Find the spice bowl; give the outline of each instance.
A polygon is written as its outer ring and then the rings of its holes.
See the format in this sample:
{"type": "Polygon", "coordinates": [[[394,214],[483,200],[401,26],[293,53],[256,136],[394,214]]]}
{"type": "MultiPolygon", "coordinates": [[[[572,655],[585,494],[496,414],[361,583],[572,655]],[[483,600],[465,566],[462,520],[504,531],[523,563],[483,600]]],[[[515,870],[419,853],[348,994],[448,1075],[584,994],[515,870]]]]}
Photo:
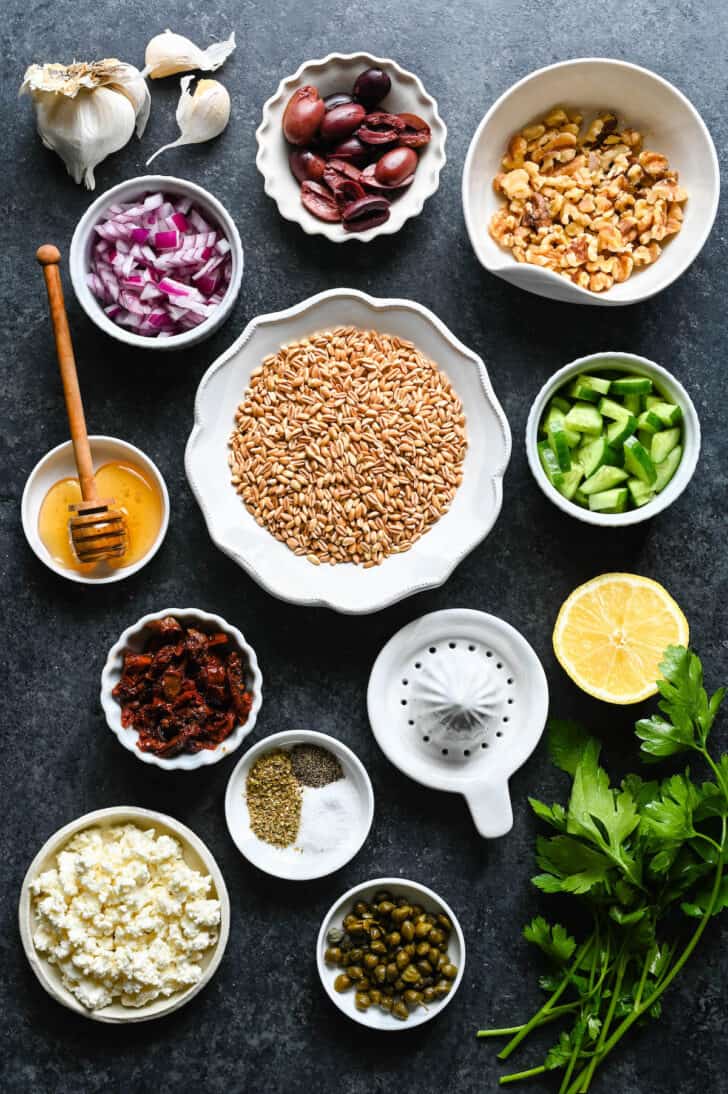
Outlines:
{"type": "MultiPolygon", "coordinates": [[[[368,836],[374,813],[374,794],[368,773],[356,755],[336,738],[315,731],[291,730],[274,734],[256,743],[237,764],[229,779],[225,797],[225,816],[231,837],[243,856],[265,873],[287,880],[304,881],[326,876],[341,868],[357,854],[368,836]],[[278,846],[257,837],[253,831],[247,797],[247,782],[252,766],[270,751],[280,750],[286,753],[298,745],[323,749],[333,757],[342,774],[326,784],[303,784],[299,830],[293,842],[286,846],[278,846]]],[[[266,818],[273,833],[284,804],[277,810],[272,807],[266,818]]]]}
{"type": "Polygon", "coordinates": [[[194,608],[177,608],[173,607],[147,614],[125,630],[110,649],[101,677],[100,701],[109,727],[121,745],[143,763],[150,764],[167,771],[190,771],[219,762],[236,751],[255,726],[262,701],[262,677],[254,650],[246,640],[241,631],[219,616],[194,608]],[[185,753],[166,758],[138,748],[138,734],[135,728],[122,726],[120,703],[113,697],[113,691],[122,676],[125,651],[142,652],[150,636],[149,622],[171,616],[180,622],[189,624],[206,633],[222,632],[228,636],[231,645],[240,654],[244,667],[246,688],[252,694],[252,704],[246,722],[236,724],[231,734],[213,749],[204,748],[194,753],[185,753]]]}
{"type": "Polygon", "coordinates": [[[720,187],[719,163],[710,133],[696,109],[678,89],[653,71],[623,61],[605,58],[580,58],[562,62],[534,71],[505,91],[485,114],[470,143],[463,170],[462,199],[467,230],[476,256],[485,269],[513,285],[549,299],[601,306],[618,306],[640,302],[663,290],[684,273],[702,249],[710,233],[717,212],[720,187]],[[666,155],[671,168],[679,172],[680,184],[688,193],[682,230],[667,242],[658,260],[602,293],[594,293],[575,284],[567,277],[536,265],[519,262],[491,238],[488,228],[491,218],[502,203],[492,186],[494,177],[503,170],[500,162],[513,135],[559,105],[591,116],[607,108],[643,135],[646,148],[666,155]]]}
{"type": "Polygon", "coordinates": [[[350,1019],[368,1028],[386,1032],[406,1030],[423,1024],[438,1016],[453,999],[462,981],[466,957],[465,941],[461,925],[451,907],[436,893],[421,883],[398,877],[381,877],[362,883],[348,890],[334,903],[322,920],[316,944],[316,959],[319,975],[325,991],[336,1007],[350,1019]],[[411,1011],[408,1019],[404,1021],[383,1010],[375,1004],[363,1011],[356,1008],[354,989],[338,992],[334,987],[334,982],[341,969],[326,962],[325,955],[329,942],[329,931],[333,928],[341,928],[342,922],[357,901],[370,902],[378,891],[391,891],[393,899],[404,897],[411,903],[420,905],[426,912],[446,915],[452,924],[447,956],[458,969],[448,994],[440,999],[411,1011]]]}
{"type": "Polygon", "coordinates": [[[90,205],[79,221],[72,237],[69,256],[70,277],[75,294],[84,311],[96,326],[116,340],[140,349],[165,351],[188,348],[204,340],[218,330],[231,313],[240,291],[244,264],[243,247],[235,221],[223,204],[203,187],[182,178],[159,175],[145,175],[132,178],[109,189],[90,205]],[[222,233],[230,245],[231,275],[227,289],[213,313],[201,323],[191,329],[162,338],[139,335],[115,323],[105,314],[103,306],[91,291],[87,282],[92,245],[95,239],[95,228],[111,205],[133,201],[145,194],[157,192],[192,200],[222,233]]]}
{"type": "Polygon", "coordinates": [[[265,181],[265,193],[276,202],[280,216],[297,224],[309,235],[322,235],[332,242],[341,243],[356,240],[366,243],[380,236],[394,234],[410,219],[420,214],[426,200],[437,191],[440,173],[446,162],[445,147],[447,129],[439,114],[436,100],[427,92],[419,78],[390,59],[359,52],[352,54],[332,53],[323,58],[306,62],[292,75],[283,79],[274,95],[264,104],[261,123],[256,133],[258,148],[256,164],[265,181]],[[370,68],[382,69],[391,79],[391,89],[376,109],[391,113],[405,112],[417,115],[430,127],[431,140],[420,152],[419,161],[412,184],[392,202],[388,221],[360,232],[346,232],[340,223],[329,223],[315,217],[301,204],[300,185],[289,167],[290,148],[283,134],[282,125],[286,104],[296,90],[307,85],[316,87],[323,98],[335,93],[350,90],[359,74],[370,68]]]}
{"type": "Polygon", "coordinates": [[[131,806],[116,806],[90,812],[63,826],[46,841],[28,868],[21,888],[18,913],[21,940],[28,962],[44,990],[60,1004],[90,1020],[116,1025],[144,1021],[164,1017],[187,1003],[204,988],[216,972],[226,948],[230,927],[230,901],[223,876],[213,854],[194,832],[172,817],[155,811],[131,806]],[[89,828],[118,826],[130,823],[145,830],[153,828],[158,835],[168,835],[178,840],[182,847],[184,861],[193,868],[212,879],[214,895],[221,904],[221,917],[218,938],[215,946],[201,956],[202,977],[195,985],[164,998],[159,998],[140,1007],[130,1007],[114,1002],[97,1010],[90,1010],[81,1004],[63,983],[57,967],[51,963],[37,950],[33,939],[34,919],[30,885],[39,875],[53,866],[57,853],[77,834],[89,828]]]}
{"type": "Polygon", "coordinates": [[[146,554],[131,565],[117,566],[101,561],[86,573],[65,567],[53,557],[40,537],[39,528],[39,516],[42,504],[50,488],[60,480],[78,477],[72,442],[67,441],[53,448],[40,459],[28,476],[21,500],[21,519],[26,540],[37,557],[52,571],[67,580],[90,585],[101,585],[120,581],[138,572],[152,559],[159,549],[166,535],[170,513],[170,502],[165,480],[154,462],[136,446],[118,438],[100,435],[88,437],[95,470],[108,463],[127,462],[138,465],[156,485],[161,501],[162,517],[158,533],[146,554]]]}
{"type": "Polygon", "coordinates": [[[585,523],[605,527],[618,528],[643,522],[663,512],[684,492],[694,474],[700,452],[701,442],[700,420],[691,398],[681,383],[666,369],[653,361],[637,355],[616,351],[605,351],[580,358],[564,366],[549,378],[536,396],[529,412],[525,436],[526,454],[531,471],[542,492],[565,513],[585,523]],[[602,513],[590,510],[570,501],[555,488],[547,477],[538,455],[539,428],[546,407],[550,400],[565,383],[580,374],[606,370],[644,375],[652,380],[656,392],[665,396],[682,409],[682,458],[672,478],[662,492],[642,507],[619,513],[602,513]]]}

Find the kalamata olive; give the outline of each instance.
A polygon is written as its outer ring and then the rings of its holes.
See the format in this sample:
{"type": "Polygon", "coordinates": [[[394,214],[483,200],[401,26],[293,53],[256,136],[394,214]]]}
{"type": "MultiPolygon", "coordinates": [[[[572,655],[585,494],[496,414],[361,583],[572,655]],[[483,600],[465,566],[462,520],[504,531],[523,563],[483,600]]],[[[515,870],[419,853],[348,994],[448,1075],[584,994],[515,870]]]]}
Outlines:
{"type": "MultiPolygon", "coordinates": [[[[344,176],[357,182],[361,182],[362,171],[350,161],[333,156],[327,160],[326,167],[334,170],[344,176]]],[[[377,937],[371,929],[368,936],[373,940],[377,937]]]]}
{"type": "MultiPolygon", "coordinates": [[[[371,195],[359,199],[344,207],[341,212],[344,229],[349,232],[363,231],[382,224],[389,218],[390,212],[389,202],[384,197],[371,195]]],[[[391,979],[396,979],[397,973],[397,966],[393,964],[394,974],[391,979]]],[[[390,975],[390,966],[388,966],[388,978],[390,975]]]]}
{"type": "Polygon", "coordinates": [[[337,106],[325,113],[320,129],[320,136],[324,141],[333,142],[339,142],[349,137],[362,123],[366,115],[364,107],[358,103],[351,102],[337,106]]]}
{"type": "Polygon", "coordinates": [[[335,93],[326,97],[324,101],[326,112],[340,105],[350,103],[354,100],[351,95],[344,93],[335,93]]]}
{"type": "Polygon", "coordinates": [[[417,153],[410,147],[397,147],[386,152],[377,162],[374,173],[376,181],[385,185],[392,186],[400,185],[403,181],[415,171],[418,161],[417,153]]]}
{"type": "Polygon", "coordinates": [[[423,119],[416,115],[409,113],[402,113],[398,116],[405,124],[405,128],[399,137],[399,143],[408,147],[413,148],[421,147],[429,143],[431,136],[431,131],[429,126],[423,119]]]}
{"type": "Polygon", "coordinates": [[[359,166],[364,164],[369,154],[368,150],[362,142],[355,136],[352,136],[338,144],[332,149],[332,155],[340,159],[346,159],[359,166]]]}
{"type": "Polygon", "coordinates": [[[374,112],[367,115],[363,123],[356,132],[356,136],[364,143],[368,145],[379,145],[397,141],[401,133],[405,131],[406,124],[399,115],[395,115],[382,112],[374,112]]]}
{"type": "Polygon", "coordinates": [[[355,98],[369,108],[373,107],[379,104],[389,92],[391,87],[391,81],[389,76],[379,68],[369,68],[359,75],[354,86],[353,93],[355,98]]]}
{"type": "Polygon", "coordinates": [[[304,181],[301,187],[301,202],[307,210],[319,219],[329,222],[337,222],[342,219],[337,202],[332,192],[326,187],[316,182],[310,181],[304,181]]]}
{"type": "Polygon", "coordinates": [[[299,182],[321,180],[327,162],[320,156],[308,149],[295,148],[289,156],[289,162],[292,172],[299,182]]]}
{"type": "Polygon", "coordinates": [[[296,89],[287,103],[283,117],[283,132],[286,140],[295,145],[307,145],[313,140],[325,115],[325,106],[316,88],[309,85],[296,89]]]}
{"type": "Polygon", "coordinates": [[[339,171],[330,161],[326,166],[323,177],[323,181],[331,190],[338,204],[342,208],[361,198],[365,197],[365,191],[359,182],[349,177],[345,171],[339,171]]]}

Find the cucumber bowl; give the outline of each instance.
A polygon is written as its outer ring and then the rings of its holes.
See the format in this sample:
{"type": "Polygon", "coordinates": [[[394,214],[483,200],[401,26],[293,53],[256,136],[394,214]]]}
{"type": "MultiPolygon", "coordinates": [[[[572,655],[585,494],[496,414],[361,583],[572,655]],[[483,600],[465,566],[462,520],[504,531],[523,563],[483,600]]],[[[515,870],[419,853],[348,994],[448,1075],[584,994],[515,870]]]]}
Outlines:
{"type": "Polygon", "coordinates": [[[665,510],[683,492],[694,473],[700,451],[701,431],[697,413],[689,394],[669,371],[647,358],[622,352],[607,351],[577,359],[559,370],[543,386],[532,404],[526,427],[526,451],[530,468],[542,492],[567,514],[591,525],[619,527],[642,522],[665,510]]]}

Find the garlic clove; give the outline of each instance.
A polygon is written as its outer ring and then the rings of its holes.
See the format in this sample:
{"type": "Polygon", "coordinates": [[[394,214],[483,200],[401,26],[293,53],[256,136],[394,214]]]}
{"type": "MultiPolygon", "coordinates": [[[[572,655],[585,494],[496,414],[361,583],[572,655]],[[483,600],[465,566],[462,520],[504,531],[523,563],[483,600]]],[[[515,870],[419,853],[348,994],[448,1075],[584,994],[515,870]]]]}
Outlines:
{"type": "Polygon", "coordinates": [[[234,31],[226,41],[213,43],[204,50],[195,45],[191,40],[168,29],[151,39],[146,48],[145,55],[145,67],[142,71],[141,76],[157,79],[183,72],[196,70],[213,71],[220,67],[236,47],[234,31]]]}
{"type": "Polygon", "coordinates": [[[157,150],[146,162],[146,167],[162,152],[170,148],[195,143],[201,143],[219,136],[228,124],[231,106],[229,94],[224,86],[216,80],[204,79],[198,81],[193,94],[188,91],[195,76],[189,75],[180,80],[181,94],[176,113],[176,118],[181,134],[179,138],[157,150]]]}
{"type": "Polygon", "coordinates": [[[135,111],[136,121],[135,129],[137,138],[141,139],[147,124],[151,107],[151,97],[147,83],[137,68],[130,64],[119,62],[113,84],[109,85],[126,95],[135,111]]]}

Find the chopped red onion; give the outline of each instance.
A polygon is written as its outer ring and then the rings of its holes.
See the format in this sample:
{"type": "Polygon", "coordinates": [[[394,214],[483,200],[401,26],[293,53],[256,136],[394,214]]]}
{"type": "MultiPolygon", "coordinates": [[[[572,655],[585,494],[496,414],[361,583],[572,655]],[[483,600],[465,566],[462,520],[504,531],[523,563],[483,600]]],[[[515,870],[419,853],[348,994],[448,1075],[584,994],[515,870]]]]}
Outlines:
{"type": "Polygon", "coordinates": [[[169,337],[198,326],[213,314],[228,292],[232,274],[231,244],[214,224],[210,224],[190,198],[159,193],[145,195],[136,201],[111,205],[94,229],[95,237],[86,282],[91,292],[100,302],[106,315],[117,324],[151,338],[169,337]]]}

